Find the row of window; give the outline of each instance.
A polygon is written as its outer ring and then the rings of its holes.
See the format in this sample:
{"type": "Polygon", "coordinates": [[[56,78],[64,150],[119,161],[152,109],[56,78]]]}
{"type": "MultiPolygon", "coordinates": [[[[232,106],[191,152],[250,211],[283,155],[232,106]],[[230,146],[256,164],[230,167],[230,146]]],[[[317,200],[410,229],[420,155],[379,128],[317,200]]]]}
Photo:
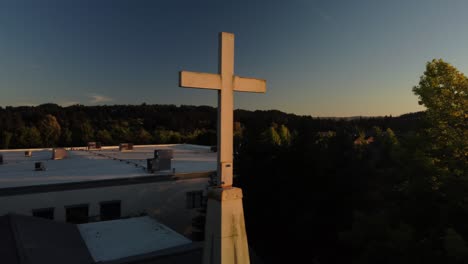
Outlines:
{"type": "MultiPolygon", "coordinates": [[[[85,223],[89,222],[90,217],[89,214],[89,204],[83,204],[79,205],[65,206],[66,214],[66,222],[77,224],[85,223]]],[[[110,201],[106,202],[100,202],[100,220],[110,220],[119,219],[121,216],[121,201],[110,201]]],[[[56,209],[52,207],[48,208],[37,209],[33,210],[33,216],[38,217],[54,220],[54,209],[56,209]]]]}
{"type": "MultiPolygon", "coordinates": [[[[81,204],[79,205],[65,206],[66,222],[77,224],[85,223],[89,222],[90,218],[89,211],[89,204],[81,204]]],[[[119,219],[121,216],[121,201],[109,201],[105,202],[100,202],[100,221],[119,219]]],[[[191,209],[200,208],[204,206],[206,202],[206,199],[203,195],[203,190],[197,191],[191,191],[186,193],[186,208],[191,209]]],[[[47,208],[35,209],[32,212],[33,216],[38,217],[54,220],[54,207],[47,208]]]]}

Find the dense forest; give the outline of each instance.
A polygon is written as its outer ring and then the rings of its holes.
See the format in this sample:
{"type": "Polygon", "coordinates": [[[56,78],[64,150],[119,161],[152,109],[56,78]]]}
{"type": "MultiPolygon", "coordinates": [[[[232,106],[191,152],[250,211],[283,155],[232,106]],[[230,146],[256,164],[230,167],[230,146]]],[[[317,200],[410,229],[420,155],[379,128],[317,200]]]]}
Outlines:
{"type": "MultiPolygon", "coordinates": [[[[25,106],[0,108],[0,148],[7,149],[19,148],[84,146],[91,141],[97,141],[105,145],[115,145],[125,142],[137,144],[191,143],[206,145],[216,145],[216,128],[217,112],[216,108],[207,106],[139,105],[89,106],[77,105],[64,107],[54,104],[44,104],[34,107],[25,106]]],[[[336,131],[340,127],[352,128],[354,135],[369,130],[375,125],[386,129],[391,127],[403,132],[413,130],[422,113],[410,114],[397,117],[385,117],[346,119],[333,119],[313,118],[309,116],[299,116],[278,111],[255,111],[235,110],[235,117],[236,122],[235,127],[237,139],[241,136],[241,132],[245,130],[259,132],[266,130],[273,124],[278,124],[293,131],[305,126],[320,132],[336,131]]]]}
{"type": "Polygon", "coordinates": [[[278,120],[266,130],[259,125],[256,130],[247,125],[236,163],[238,174],[236,185],[243,187],[247,231],[251,244],[267,263],[468,263],[468,79],[451,65],[440,60],[428,62],[426,70],[419,84],[412,89],[427,110],[423,113],[407,115],[396,118],[383,118],[348,121],[314,120],[304,117],[293,120],[278,120]]]}
{"type": "MultiPolygon", "coordinates": [[[[250,245],[266,263],[468,263],[468,181],[467,168],[468,144],[467,113],[468,79],[451,65],[439,59],[428,63],[419,85],[412,89],[427,111],[394,117],[367,117],[347,119],[299,116],[278,111],[235,111],[235,185],[243,188],[246,224],[250,245]]],[[[0,108],[0,148],[24,148],[62,146],[83,146],[90,141],[98,141],[105,145],[113,145],[123,142],[139,144],[158,143],[189,143],[209,145],[216,145],[216,108],[204,106],[143,105],[87,106],[78,105],[63,107],[53,104],[46,104],[35,107],[12,107],[0,108]]]]}
{"type": "Polygon", "coordinates": [[[105,145],[114,145],[124,142],[131,142],[135,144],[164,143],[189,143],[212,144],[216,134],[216,109],[209,107],[199,107],[185,106],[177,107],[173,105],[139,105],[89,106],[77,105],[66,107],[62,107],[55,104],[45,104],[35,107],[12,107],[0,108],[0,148],[17,148],[85,146],[90,141],[97,141],[105,145]]]}

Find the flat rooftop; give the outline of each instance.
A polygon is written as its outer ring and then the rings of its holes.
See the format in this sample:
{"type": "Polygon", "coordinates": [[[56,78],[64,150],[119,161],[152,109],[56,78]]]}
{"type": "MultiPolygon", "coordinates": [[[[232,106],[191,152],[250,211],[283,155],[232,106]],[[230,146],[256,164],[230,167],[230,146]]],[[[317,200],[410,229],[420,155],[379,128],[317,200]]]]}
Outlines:
{"type": "Polygon", "coordinates": [[[139,255],[146,254],[156,251],[189,244],[193,242],[152,218],[146,216],[133,218],[82,224],[77,226],[85,243],[95,262],[101,262],[113,260],[139,255]]]}
{"type": "Polygon", "coordinates": [[[155,173],[146,172],[147,158],[154,158],[154,149],[169,149],[173,150],[172,168],[175,169],[175,175],[216,171],[216,153],[210,151],[210,147],[204,146],[184,144],[176,144],[174,145],[136,145],[132,151],[119,151],[118,146],[110,147],[104,147],[100,150],[72,149],[68,149],[68,155],[65,159],[57,160],[52,160],[52,149],[32,149],[32,158],[24,155],[25,150],[0,150],[0,154],[3,155],[3,164],[0,164],[0,189],[5,188],[54,184],[79,182],[150,176],[163,176],[172,175],[173,171],[163,171],[155,173]],[[46,171],[35,171],[35,163],[40,161],[44,163],[46,171]]]}

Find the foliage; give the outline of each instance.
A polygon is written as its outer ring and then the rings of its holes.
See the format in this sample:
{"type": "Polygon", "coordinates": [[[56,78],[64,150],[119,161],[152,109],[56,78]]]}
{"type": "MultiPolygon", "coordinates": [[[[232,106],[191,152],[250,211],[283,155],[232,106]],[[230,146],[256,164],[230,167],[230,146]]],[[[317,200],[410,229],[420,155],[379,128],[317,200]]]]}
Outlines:
{"type": "Polygon", "coordinates": [[[152,135],[147,131],[143,128],[140,128],[135,137],[135,143],[138,144],[148,144],[152,142],[152,135]]]}
{"type": "Polygon", "coordinates": [[[42,144],[41,134],[37,128],[33,126],[34,127],[25,127],[21,128],[18,132],[17,144],[21,147],[24,148],[36,148],[41,146],[42,144]]]}
{"type": "Polygon", "coordinates": [[[299,122],[291,121],[280,123],[296,132],[289,145],[282,143],[278,125],[266,117],[262,129],[247,123],[241,151],[236,160],[237,172],[236,184],[243,188],[246,223],[250,244],[267,263],[299,263],[306,259],[313,263],[468,263],[468,181],[466,173],[466,108],[466,78],[451,66],[441,61],[431,61],[420,83],[414,90],[428,110],[422,115],[409,114],[398,118],[347,120],[323,120],[323,124],[334,123],[333,127],[319,124],[303,119],[299,122]],[[265,239],[274,233],[275,239],[265,239]]]}
{"type": "Polygon", "coordinates": [[[61,135],[60,142],[59,140],[60,145],[64,146],[68,146],[72,145],[72,139],[73,141],[72,132],[69,128],[66,127],[62,129],[62,133],[61,135]]]}
{"type": "Polygon", "coordinates": [[[81,122],[80,123],[77,128],[78,136],[78,140],[76,141],[83,142],[87,142],[94,141],[95,137],[94,136],[94,129],[91,123],[87,120],[81,122]]]}
{"type": "Polygon", "coordinates": [[[468,161],[468,78],[451,65],[441,60],[433,60],[427,63],[426,70],[420,80],[419,85],[413,88],[414,93],[419,96],[420,104],[423,104],[427,109],[427,119],[430,125],[427,131],[427,137],[433,149],[432,153],[437,163],[448,170],[452,174],[459,176],[467,174],[466,165],[468,161]]]}
{"type": "Polygon", "coordinates": [[[281,139],[275,127],[276,126],[271,126],[265,130],[262,134],[263,142],[266,144],[268,144],[276,146],[280,146],[281,144],[281,139]]]}
{"type": "Polygon", "coordinates": [[[102,143],[103,144],[107,145],[108,144],[112,144],[113,142],[112,136],[111,135],[108,130],[104,129],[100,129],[96,134],[96,140],[102,143]]]}
{"type": "Polygon", "coordinates": [[[50,114],[48,114],[40,121],[39,125],[39,129],[41,133],[43,136],[43,140],[44,146],[49,147],[54,147],[59,138],[61,134],[61,127],[56,118],[56,117],[50,114]]]}
{"type": "Polygon", "coordinates": [[[288,128],[283,124],[282,124],[277,128],[279,137],[280,137],[281,145],[287,145],[291,144],[292,137],[290,132],[288,128]]]}
{"type": "MultiPolygon", "coordinates": [[[[98,141],[105,145],[116,145],[123,142],[132,142],[136,144],[157,143],[186,143],[210,145],[215,145],[217,141],[216,130],[217,111],[214,107],[200,106],[146,105],[85,106],[79,105],[63,107],[53,104],[45,104],[35,107],[12,107],[0,108],[0,148],[14,148],[35,146],[40,142],[40,147],[51,146],[85,146],[88,141],[98,141]],[[40,140],[33,139],[33,144],[26,143],[18,138],[26,132],[26,130],[36,126],[40,134],[40,140]]],[[[368,131],[374,126],[378,126],[384,129],[391,127],[401,131],[405,131],[413,129],[420,119],[421,113],[405,115],[401,117],[362,118],[349,120],[335,119],[323,119],[298,116],[277,111],[255,111],[235,110],[234,134],[235,150],[238,151],[246,134],[258,133],[259,136],[272,125],[275,131],[269,131],[271,137],[274,136],[278,145],[289,145],[294,139],[297,128],[308,126],[319,131],[335,131],[340,127],[347,126],[358,127],[364,131],[368,131]]]]}
{"type": "Polygon", "coordinates": [[[283,124],[279,126],[275,123],[274,123],[262,133],[262,141],[266,144],[270,144],[276,146],[286,146],[290,144],[292,139],[291,133],[290,133],[288,128],[283,124]]]}
{"type": "Polygon", "coordinates": [[[176,131],[161,129],[160,130],[156,130],[154,134],[154,138],[156,143],[160,144],[177,143],[181,143],[182,137],[180,133],[176,131]]]}
{"type": "Polygon", "coordinates": [[[6,131],[2,131],[1,136],[1,144],[2,148],[7,149],[10,147],[11,140],[13,136],[13,133],[6,131]]]}

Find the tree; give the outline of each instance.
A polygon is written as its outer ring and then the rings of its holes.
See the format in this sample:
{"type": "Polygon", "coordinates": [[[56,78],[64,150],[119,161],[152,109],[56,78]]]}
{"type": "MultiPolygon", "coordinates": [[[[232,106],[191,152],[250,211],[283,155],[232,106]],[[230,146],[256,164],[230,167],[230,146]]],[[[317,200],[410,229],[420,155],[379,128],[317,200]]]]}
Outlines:
{"type": "Polygon", "coordinates": [[[87,120],[83,122],[82,122],[80,126],[80,130],[81,142],[85,143],[86,144],[87,142],[94,141],[94,131],[93,127],[89,121],[87,120]]]}
{"type": "Polygon", "coordinates": [[[39,147],[42,145],[41,135],[39,131],[36,127],[32,126],[34,127],[25,127],[21,128],[18,132],[18,137],[17,142],[20,147],[28,148],[32,148],[39,147]]]}
{"type": "Polygon", "coordinates": [[[277,133],[276,128],[276,124],[273,124],[273,125],[266,129],[262,134],[262,141],[267,144],[276,146],[280,146],[282,142],[281,141],[280,135],[277,133]]]}
{"type": "Polygon", "coordinates": [[[60,139],[60,144],[63,146],[70,146],[72,145],[73,137],[71,130],[69,128],[65,127],[66,128],[62,129],[62,133],[60,139]]]}
{"type": "Polygon", "coordinates": [[[3,131],[1,135],[0,141],[1,145],[1,148],[6,149],[8,149],[10,145],[13,135],[13,133],[7,131],[3,131]]]}
{"type": "Polygon", "coordinates": [[[183,141],[183,137],[181,133],[179,132],[170,130],[169,132],[170,136],[169,144],[170,143],[174,144],[181,143],[183,141]]]}
{"type": "Polygon", "coordinates": [[[58,141],[59,138],[61,133],[61,127],[56,118],[56,117],[50,114],[48,114],[40,121],[39,125],[39,129],[41,133],[43,138],[43,142],[46,147],[50,147],[55,146],[58,141]]]}
{"type": "Polygon", "coordinates": [[[426,113],[427,126],[422,137],[425,141],[427,147],[422,149],[425,154],[435,166],[433,180],[433,190],[437,191],[438,201],[444,201],[440,208],[447,212],[445,228],[445,249],[449,257],[453,258],[455,263],[465,263],[468,259],[468,253],[465,242],[468,237],[468,229],[466,225],[468,214],[468,204],[465,199],[468,192],[468,124],[467,120],[468,116],[466,112],[468,108],[468,78],[451,65],[439,59],[427,63],[426,70],[420,79],[419,85],[414,87],[413,91],[419,98],[419,102],[427,108],[426,113]]]}
{"type": "Polygon", "coordinates": [[[111,136],[115,142],[121,142],[119,143],[132,141],[131,134],[131,132],[129,128],[128,123],[128,122],[123,121],[125,122],[116,122],[112,124],[110,132],[111,136]]]}
{"type": "Polygon", "coordinates": [[[428,140],[432,147],[432,151],[435,158],[435,162],[455,175],[466,175],[466,169],[468,162],[468,112],[468,80],[466,76],[458,71],[456,68],[440,59],[434,60],[426,64],[426,70],[420,80],[419,85],[414,87],[413,91],[419,98],[419,103],[423,105],[427,108],[426,117],[429,124],[427,131],[428,140]]]}
{"type": "Polygon", "coordinates": [[[281,144],[284,145],[289,145],[291,142],[291,134],[289,130],[285,125],[281,125],[278,129],[278,133],[281,140],[281,144]]]}
{"type": "Polygon", "coordinates": [[[154,133],[154,137],[155,143],[160,144],[165,144],[169,142],[169,138],[170,136],[166,130],[162,129],[156,129],[154,133]]]}
{"type": "Polygon", "coordinates": [[[141,129],[136,133],[135,142],[138,144],[146,144],[151,143],[152,139],[152,135],[147,131],[143,128],[139,128],[141,129]]]}
{"type": "Polygon", "coordinates": [[[111,134],[105,129],[101,130],[99,130],[96,135],[97,140],[101,142],[103,143],[101,144],[112,144],[113,142],[113,140],[111,134]]]}
{"type": "Polygon", "coordinates": [[[157,129],[154,133],[154,137],[155,143],[160,144],[174,144],[181,143],[183,140],[182,134],[180,132],[169,130],[161,129],[157,129]]]}
{"type": "Polygon", "coordinates": [[[73,120],[73,122],[71,126],[72,134],[72,140],[74,145],[84,145],[91,141],[95,141],[94,133],[94,129],[90,121],[81,117],[73,120]]]}

